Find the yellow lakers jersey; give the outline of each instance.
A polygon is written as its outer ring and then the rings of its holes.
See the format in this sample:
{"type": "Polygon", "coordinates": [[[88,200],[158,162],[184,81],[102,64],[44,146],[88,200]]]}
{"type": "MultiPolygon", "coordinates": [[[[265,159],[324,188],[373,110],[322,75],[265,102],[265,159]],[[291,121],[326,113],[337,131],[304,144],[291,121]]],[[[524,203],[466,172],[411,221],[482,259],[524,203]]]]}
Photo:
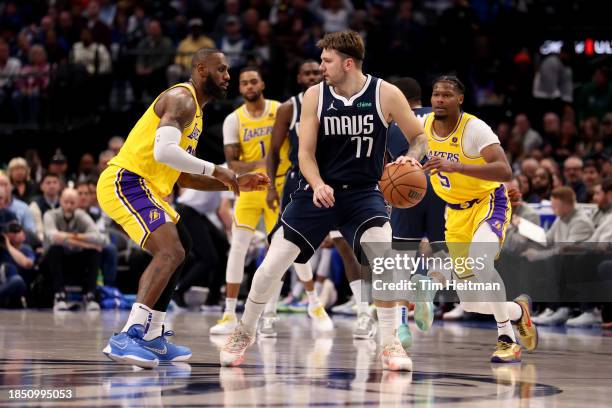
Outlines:
{"type": "MultiPolygon", "coordinates": [[[[437,195],[448,203],[459,204],[486,196],[500,186],[500,182],[489,181],[457,173],[439,172],[431,176],[431,183],[437,195]]],[[[482,156],[471,157],[464,153],[463,142],[465,135],[465,129],[468,122],[477,117],[463,112],[454,130],[446,137],[442,138],[436,135],[433,127],[434,115],[430,114],[426,116],[424,128],[429,144],[428,158],[439,156],[450,161],[468,164],[487,164],[482,156]]]]}
{"type": "MultiPolygon", "coordinates": [[[[245,104],[236,109],[235,113],[238,119],[239,127],[239,142],[241,149],[240,161],[247,162],[257,161],[263,159],[269,151],[271,144],[272,129],[275,121],[277,110],[281,102],[266,99],[264,113],[258,117],[253,117],[248,111],[245,104]]],[[[287,138],[280,149],[280,161],[276,176],[283,176],[291,165],[288,158],[289,146],[287,138]]],[[[265,173],[266,169],[263,167],[253,170],[265,173]]]]}
{"type": "MultiPolygon", "coordinates": [[[[156,130],[159,124],[160,120],[153,108],[163,92],[154,101],[132,129],[126,141],[118,154],[109,163],[126,169],[146,179],[155,191],[163,197],[169,196],[181,172],[155,160],[153,155],[156,130]]],[[[190,90],[196,103],[196,114],[183,130],[179,146],[195,156],[198,140],[202,132],[203,124],[201,108],[197,102],[195,88],[189,83],[180,83],[168,89],[181,86],[190,90]]]]}

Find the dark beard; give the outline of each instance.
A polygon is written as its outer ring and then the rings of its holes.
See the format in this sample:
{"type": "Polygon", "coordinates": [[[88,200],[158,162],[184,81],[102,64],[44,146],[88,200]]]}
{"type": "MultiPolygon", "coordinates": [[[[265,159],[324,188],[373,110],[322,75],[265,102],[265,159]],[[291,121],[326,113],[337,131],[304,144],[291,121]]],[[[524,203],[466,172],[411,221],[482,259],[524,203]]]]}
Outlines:
{"type": "Polygon", "coordinates": [[[447,113],[446,115],[441,115],[434,113],[434,119],[437,120],[444,120],[448,118],[448,117],[447,113]]]}
{"type": "Polygon", "coordinates": [[[261,93],[256,93],[254,97],[248,98],[245,95],[244,99],[249,102],[253,102],[257,101],[261,97],[261,93]]]}
{"type": "Polygon", "coordinates": [[[204,81],[203,92],[208,95],[214,99],[225,99],[227,92],[222,88],[216,84],[215,84],[213,80],[209,77],[204,81]]]}

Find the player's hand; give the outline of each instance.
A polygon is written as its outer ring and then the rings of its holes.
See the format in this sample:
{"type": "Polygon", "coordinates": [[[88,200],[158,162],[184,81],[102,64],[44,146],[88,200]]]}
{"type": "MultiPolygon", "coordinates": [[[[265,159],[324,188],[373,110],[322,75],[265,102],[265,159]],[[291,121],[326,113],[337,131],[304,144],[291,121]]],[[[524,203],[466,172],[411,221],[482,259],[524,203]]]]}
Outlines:
{"type": "Polygon", "coordinates": [[[212,176],[216,178],[223,183],[232,191],[239,197],[240,191],[238,181],[236,175],[232,170],[216,165],[212,176]]]}
{"type": "Polygon", "coordinates": [[[313,189],[313,201],[314,205],[320,208],[322,207],[329,208],[333,207],[335,201],[334,194],[334,190],[330,186],[325,184],[321,184],[313,189]]]}
{"type": "Polygon", "coordinates": [[[530,248],[525,251],[524,251],[522,255],[530,261],[532,261],[536,260],[538,256],[538,252],[537,250],[533,248],[530,248]]]}
{"type": "Polygon", "coordinates": [[[266,174],[260,173],[245,173],[237,177],[237,181],[239,186],[240,191],[262,191],[266,189],[270,184],[270,179],[266,174]]]}
{"type": "Polygon", "coordinates": [[[267,194],[266,198],[266,202],[269,208],[275,211],[278,205],[279,201],[279,196],[277,191],[276,188],[269,188],[267,194]]]}
{"type": "Polygon", "coordinates": [[[438,172],[442,172],[451,173],[460,171],[461,165],[460,163],[447,160],[440,157],[433,157],[427,161],[423,167],[423,171],[430,171],[432,175],[438,172]]]}
{"type": "Polygon", "coordinates": [[[418,167],[422,167],[421,163],[414,158],[409,156],[399,156],[396,160],[390,163],[388,163],[386,167],[393,165],[402,165],[407,163],[411,163],[413,165],[418,167]]]}
{"type": "Polygon", "coordinates": [[[515,207],[520,203],[522,196],[521,192],[516,188],[513,187],[508,189],[508,194],[510,201],[511,207],[515,207]]]}

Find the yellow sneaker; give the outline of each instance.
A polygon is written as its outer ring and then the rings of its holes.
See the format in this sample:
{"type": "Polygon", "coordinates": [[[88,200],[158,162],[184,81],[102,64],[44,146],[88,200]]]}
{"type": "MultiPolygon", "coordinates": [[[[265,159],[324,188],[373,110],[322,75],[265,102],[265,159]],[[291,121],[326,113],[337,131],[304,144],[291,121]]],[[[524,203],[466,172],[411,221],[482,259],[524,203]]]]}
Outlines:
{"type": "Polygon", "coordinates": [[[233,313],[224,313],[222,319],[218,320],[217,324],[210,329],[210,334],[231,334],[238,325],[238,321],[236,315],[233,313]]]}
{"type": "Polygon", "coordinates": [[[538,341],[538,334],[537,329],[530,316],[531,304],[531,300],[529,296],[525,294],[522,294],[513,301],[521,307],[523,313],[521,317],[517,322],[513,323],[516,327],[518,332],[518,339],[521,345],[529,352],[533,351],[537,347],[538,341]]]}
{"type": "Polygon", "coordinates": [[[521,361],[521,348],[519,344],[512,342],[508,336],[503,335],[499,337],[497,342],[496,349],[492,355],[491,360],[492,363],[515,363],[521,361]]]}

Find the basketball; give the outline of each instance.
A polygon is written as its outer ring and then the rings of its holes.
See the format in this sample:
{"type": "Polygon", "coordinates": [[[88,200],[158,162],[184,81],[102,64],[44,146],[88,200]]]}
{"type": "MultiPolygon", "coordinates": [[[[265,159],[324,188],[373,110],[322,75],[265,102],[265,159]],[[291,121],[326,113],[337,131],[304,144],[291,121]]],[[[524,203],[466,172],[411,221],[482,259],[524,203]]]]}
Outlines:
{"type": "Polygon", "coordinates": [[[382,177],[379,183],[382,192],[387,202],[396,208],[408,208],[412,207],[420,202],[426,193],[427,185],[426,177],[422,169],[418,166],[411,163],[395,164],[385,167],[382,177]]]}

